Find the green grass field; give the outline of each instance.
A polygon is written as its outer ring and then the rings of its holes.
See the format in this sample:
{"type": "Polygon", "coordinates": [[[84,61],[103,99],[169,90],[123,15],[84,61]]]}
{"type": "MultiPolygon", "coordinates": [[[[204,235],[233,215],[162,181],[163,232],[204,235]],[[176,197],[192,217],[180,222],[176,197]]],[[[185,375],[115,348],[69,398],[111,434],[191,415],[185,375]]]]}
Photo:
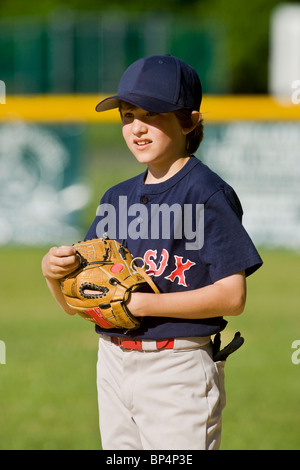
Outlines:
{"type": "MultiPolygon", "coordinates": [[[[1,275],[1,299],[0,338],[6,344],[6,364],[0,364],[0,449],[66,449],[100,449],[95,375],[97,351],[97,338],[92,325],[78,317],[69,317],[60,310],[50,296],[40,270],[40,261],[46,249],[6,248],[0,250],[1,266],[5,268],[1,275]]],[[[242,316],[231,319],[223,339],[225,344],[238,329],[245,336],[245,343],[241,349],[229,358],[226,366],[227,404],[224,412],[222,449],[300,449],[299,425],[300,407],[299,401],[300,379],[300,365],[293,364],[291,360],[293,340],[300,339],[299,324],[299,253],[262,251],[265,266],[248,280],[248,300],[246,309],[242,316]]]]}
{"type": "MultiPolygon", "coordinates": [[[[44,450],[101,449],[98,425],[96,382],[97,336],[92,325],[78,317],[70,317],[60,310],[49,293],[40,268],[42,257],[49,247],[33,248],[6,246],[0,248],[1,273],[0,278],[1,293],[0,336],[6,347],[6,364],[0,364],[0,450],[44,450]]],[[[292,363],[292,342],[300,338],[299,316],[300,310],[299,281],[300,277],[300,253],[260,250],[265,265],[248,280],[248,299],[245,311],[241,316],[231,319],[222,339],[224,344],[239,330],[245,338],[245,343],[241,349],[229,358],[226,367],[227,405],[224,411],[222,449],[244,450],[249,449],[275,450],[280,449],[300,449],[299,423],[300,419],[300,366],[292,363]]],[[[90,206],[83,222],[87,228],[93,217],[101,194],[110,186],[143,170],[131,158],[122,145],[118,126],[101,126],[102,131],[92,126],[87,137],[93,139],[95,153],[91,152],[86,158],[88,175],[94,190],[90,206]]]]}

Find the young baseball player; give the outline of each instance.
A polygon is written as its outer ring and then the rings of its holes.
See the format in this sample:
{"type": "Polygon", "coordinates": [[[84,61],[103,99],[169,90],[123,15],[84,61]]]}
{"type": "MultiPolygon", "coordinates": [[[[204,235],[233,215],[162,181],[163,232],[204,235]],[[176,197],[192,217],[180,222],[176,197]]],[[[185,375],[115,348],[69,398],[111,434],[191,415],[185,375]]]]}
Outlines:
{"type": "MultiPolygon", "coordinates": [[[[144,172],[108,190],[101,199],[97,214],[86,236],[86,240],[105,236],[124,242],[133,256],[142,258],[161,293],[157,294],[137,292],[131,295],[127,306],[132,314],[142,319],[141,326],[136,330],[129,331],[96,327],[99,338],[99,350],[97,370],[100,428],[103,450],[156,449],[219,449],[221,436],[221,415],[225,404],[224,373],[225,360],[215,362],[213,356],[212,337],[224,329],[227,322],[224,318],[241,314],[246,302],[246,278],[261,266],[262,260],[242,224],[242,207],[234,190],[214,172],[193,155],[199,146],[203,136],[203,125],[200,110],[202,91],[200,80],[194,69],[176,57],[166,55],[142,58],[131,65],[121,78],[117,94],[100,102],[95,109],[100,112],[115,108],[120,110],[124,140],[135,158],[147,167],[144,172]]],[[[64,302],[58,281],[78,267],[78,260],[73,247],[63,246],[49,250],[42,261],[43,272],[53,295],[67,313],[75,314],[64,302]]]]}

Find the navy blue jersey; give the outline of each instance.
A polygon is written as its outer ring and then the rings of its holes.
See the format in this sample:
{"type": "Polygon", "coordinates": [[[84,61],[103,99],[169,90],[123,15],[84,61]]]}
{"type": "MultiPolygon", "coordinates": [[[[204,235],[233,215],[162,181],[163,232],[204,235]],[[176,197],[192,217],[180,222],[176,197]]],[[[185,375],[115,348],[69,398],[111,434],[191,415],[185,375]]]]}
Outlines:
{"type": "MultiPolygon", "coordinates": [[[[244,270],[247,277],[261,266],[262,261],[254,245],[242,224],[243,208],[234,189],[193,155],[181,170],[168,180],[157,184],[144,184],[146,172],[110,188],[101,199],[97,214],[87,234],[85,239],[102,238],[104,234],[125,244],[134,257],[144,258],[149,273],[161,292],[183,292],[207,286],[223,278],[244,270]]],[[[221,317],[202,320],[176,319],[160,317],[146,317],[138,330],[130,331],[125,335],[139,339],[163,339],[167,338],[211,335],[223,330],[227,322],[221,317]]],[[[116,330],[103,330],[96,325],[96,331],[116,335],[116,330]]],[[[126,333],[118,330],[118,336],[126,333]]]]}

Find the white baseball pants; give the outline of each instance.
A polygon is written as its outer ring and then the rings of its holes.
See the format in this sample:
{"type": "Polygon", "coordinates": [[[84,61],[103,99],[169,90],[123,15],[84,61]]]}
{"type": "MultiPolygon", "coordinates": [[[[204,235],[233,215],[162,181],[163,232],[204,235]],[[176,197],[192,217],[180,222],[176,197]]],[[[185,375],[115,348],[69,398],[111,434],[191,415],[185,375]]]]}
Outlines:
{"type": "Polygon", "coordinates": [[[181,338],[175,340],[174,349],[157,351],[155,341],[142,341],[147,351],[124,351],[106,335],[100,335],[97,369],[97,378],[100,430],[103,450],[211,450],[219,448],[221,436],[221,414],[225,404],[224,375],[224,362],[215,363],[212,359],[210,337],[202,338],[181,338]]]}

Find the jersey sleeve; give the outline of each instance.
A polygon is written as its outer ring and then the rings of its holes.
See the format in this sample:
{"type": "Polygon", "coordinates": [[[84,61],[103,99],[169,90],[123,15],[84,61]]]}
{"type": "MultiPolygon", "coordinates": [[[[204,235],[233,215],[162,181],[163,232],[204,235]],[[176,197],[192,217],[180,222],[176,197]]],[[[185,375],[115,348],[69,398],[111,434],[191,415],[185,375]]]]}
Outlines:
{"type": "Polygon", "coordinates": [[[218,191],[211,196],[204,206],[204,242],[201,251],[201,255],[205,263],[209,266],[209,270],[211,281],[213,282],[241,271],[245,271],[246,276],[248,276],[256,271],[262,264],[262,260],[250,237],[242,224],[243,209],[236,194],[232,188],[227,188],[218,191]]]}

